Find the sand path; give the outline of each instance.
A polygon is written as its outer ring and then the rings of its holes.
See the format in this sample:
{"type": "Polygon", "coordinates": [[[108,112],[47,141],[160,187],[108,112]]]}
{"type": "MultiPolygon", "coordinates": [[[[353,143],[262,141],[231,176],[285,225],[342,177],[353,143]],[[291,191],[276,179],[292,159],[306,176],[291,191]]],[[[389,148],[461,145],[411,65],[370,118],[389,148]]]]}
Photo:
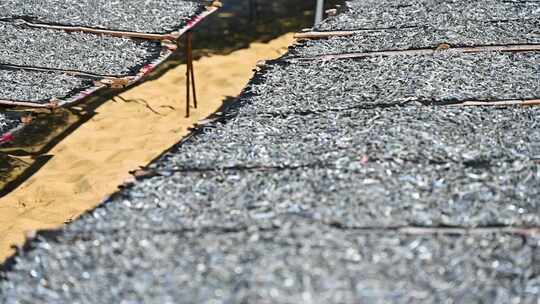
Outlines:
{"type": "Polygon", "coordinates": [[[0,206],[0,263],[15,252],[13,246],[22,246],[28,233],[38,230],[58,228],[90,209],[94,208],[116,190],[118,186],[131,178],[128,172],[145,165],[189,133],[188,128],[218,109],[227,96],[237,96],[251,77],[253,68],[258,60],[279,57],[293,41],[292,34],[287,34],[266,44],[254,43],[247,49],[240,50],[225,56],[218,55],[203,58],[195,63],[195,67],[200,105],[198,109],[193,109],[191,118],[185,118],[185,87],[185,64],[173,69],[156,80],[147,82],[120,95],[126,100],[146,100],[153,110],[140,103],[135,102],[109,101],[97,109],[95,117],[83,125],[56,146],[50,153],[53,157],[43,168],[12,193],[1,199],[0,206]]]}

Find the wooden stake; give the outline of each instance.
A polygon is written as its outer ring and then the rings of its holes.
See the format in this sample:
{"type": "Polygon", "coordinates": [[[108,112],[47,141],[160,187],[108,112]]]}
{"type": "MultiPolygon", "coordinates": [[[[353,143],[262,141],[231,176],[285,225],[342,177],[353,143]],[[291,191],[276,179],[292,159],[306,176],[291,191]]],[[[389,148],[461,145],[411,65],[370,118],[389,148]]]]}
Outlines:
{"type": "Polygon", "coordinates": [[[190,86],[191,82],[190,71],[190,55],[191,49],[190,51],[191,41],[191,33],[189,30],[186,34],[185,50],[186,56],[186,117],[187,119],[190,115],[190,93],[191,89],[190,86]]]}
{"type": "Polygon", "coordinates": [[[190,73],[190,77],[192,85],[192,91],[194,104],[194,108],[197,109],[198,108],[198,104],[196,90],[195,78],[194,74],[193,55],[193,43],[192,34],[190,30],[189,35],[189,57],[190,73]]]}
{"type": "Polygon", "coordinates": [[[185,41],[186,69],[186,117],[190,117],[191,97],[191,93],[193,96],[193,104],[194,108],[198,108],[198,104],[196,92],[196,88],[194,70],[193,60],[193,56],[192,31],[187,31],[185,37],[186,37],[185,41]]]}

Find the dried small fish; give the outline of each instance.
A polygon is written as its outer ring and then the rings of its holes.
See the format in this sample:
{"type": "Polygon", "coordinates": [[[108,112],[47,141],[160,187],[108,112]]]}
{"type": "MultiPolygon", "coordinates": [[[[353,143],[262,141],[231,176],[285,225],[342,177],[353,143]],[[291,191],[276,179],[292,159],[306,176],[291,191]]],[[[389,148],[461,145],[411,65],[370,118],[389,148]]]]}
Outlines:
{"type": "Polygon", "coordinates": [[[82,78],[67,75],[57,72],[45,72],[4,69],[0,69],[0,99],[30,102],[45,104],[50,102],[51,99],[68,97],[74,92],[86,89],[94,85],[90,80],[82,78]]]}
{"type": "Polygon", "coordinates": [[[149,33],[168,33],[181,28],[198,12],[204,9],[204,5],[209,4],[211,1],[160,0],[159,1],[137,0],[124,1],[118,0],[34,0],[27,2],[23,5],[17,0],[3,0],[0,4],[0,18],[11,18],[24,17],[37,22],[48,24],[58,24],[72,26],[80,26],[104,29],[149,33]]]}
{"type": "Polygon", "coordinates": [[[0,30],[4,38],[0,42],[0,64],[23,66],[51,69],[62,69],[101,75],[123,76],[136,74],[142,66],[147,64],[159,57],[162,49],[159,42],[138,40],[82,33],[78,32],[71,33],[55,30],[36,29],[5,22],[0,22],[0,30]]]}

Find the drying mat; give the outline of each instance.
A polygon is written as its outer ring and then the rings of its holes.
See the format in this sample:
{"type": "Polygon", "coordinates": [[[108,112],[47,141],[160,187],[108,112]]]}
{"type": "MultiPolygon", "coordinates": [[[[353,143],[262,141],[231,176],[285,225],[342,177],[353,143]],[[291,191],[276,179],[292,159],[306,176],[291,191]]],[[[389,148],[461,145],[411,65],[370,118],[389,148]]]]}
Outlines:
{"type": "Polygon", "coordinates": [[[14,104],[10,101],[14,101],[16,105],[24,105],[40,107],[50,107],[52,102],[57,104],[60,100],[68,100],[80,94],[86,94],[93,90],[94,82],[87,78],[72,76],[63,73],[55,72],[47,72],[31,71],[16,69],[0,69],[0,103],[5,104],[14,104]]]}
{"type": "Polygon", "coordinates": [[[459,227],[463,228],[486,227],[536,227],[540,225],[539,203],[536,198],[540,193],[540,166],[530,161],[494,162],[477,165],[450,162],[434,163],[418,163],[399,160],[369,161],[364,162],[350,150],[350,157],[325,166],[287,167],[257,167],[249,169],[206,169],[186,171],[174,171],[172,162],[159,160],[160,165],[171,169],[141,181],[114,196],[108,204],[67,228],[69,236],[125,231],[135,237],[142,229],[149,232],[193,230],[246,228],[252,226],[263,229],[291,214],[301,216],[346,229],[388,229],[411,226],[430,227],[459,227]]]}
{"type": "Polygon", "coordinates": [[[157,35],[168,36],[163,38],[178,38],[186,28],[190,26],[196,19],[203,18],[217,8],[205,6],[211,4],[211,1],[160,0],[156,1],[137,0],[133,1],[107,0],[71,0],[67,1],[61,0],[37,0],[21,5],[19,0],[7,0],[0,4],[0,18],[7,19],[22,19],[33,24],[84,28],[86,30],[98,30],[157,35]]]}
{"type": "MultiPolygon", "coordinates": [[[[357,303],[359,299],[396,299],[396,303],[406,303],[418,299],[434,302],[449,298],[479,300],[535,299],[538,295],[535,261],[539,251],[539,236],[518,225],[540,223],[537,213],[539,166],[527,160],[501,161],[482,163],[404,161],[398,158],[379,162],[364,158],[361,150],[350,149],[347,156],[325,165],[298,167],[236,167],[228,169],[197,166],[183,172],[169,156],[156,161],[156,176],[139,181],[115,196],[107,203],[59,231],[43,234],[19,255],[0,286],[5,302],[41,300],[116,302],[122,298],[138,302],[165,302],[169,299],[188,298],[198,302],[243,302],[284,303],[302,302],[306,295],[327,302],[357,303]],[[70,281],[70,288],[62,288],[70,281]]],[[[269,139],[285,128],[307,129],[313,122],[302,115],[284,115],[297,125],[276,124],[257,130],[245,129],[245,138],[269,139]]],[[[323,123],[328,131],[351,128],[352,110],[348,113],[339,111],[327,119],[336,123],[323,123]]],[[[392,113],[388,112],[386,128],[397,128],[413,117],[392,124],[392,113]]],[[[267,144],[266,156],[272,161],[276,154],[272,143],[267,144]]],[[[483,128],[499,126],[488,117],[483,128]]],[[[203,140],[214,141],[203,133],[195,135],[203,140]]],[[[345,144],[352,134],[341,136],[345,144]]],[[[246,150],[253,142],[245,140],[246,150]]]]}
{"type": "Polygon", "coordinates": [[[488,0],[469,1],[465,0],[442,1],[430,0],[408,0],[404,1],[384,0],[358,0],[347,2],[344,13],[330,18],[326,20],[316,27],[316,30],[325,31],[371,29],[381,29],[430,26],[441,29],[447,26],[460,25],[466,20],[483,23],[513,20],[536,19],[540,18],[540,1],[510,1],[488,0]]]}
{"type": "MultiPolygon", "coordinates": [[[[217,123],[201,126],[200,130],[204,130],[204,135],[192,136],[181,145],[165,155],[167,166],[151,165],[152,170],[162,171],[175,170],[204,170],[236,168],[321,166],[368,155],[371,162],[393,159],[401,161],[438,163],[448,161],[459,163],[505,162],[517,160],[540,159],[540,132],[529,132],[523,131],[540,123],[540,107],[508,107],[497,109],[490,107],[448,107],[402,106],[398,107],[363,109],[353,109],[315,113],[293,113],[286,115],[250,115],[239,109],[239,114],[225,124],[217,123]]],[[[249,102],[249,97],[241,101],[249,102]]]]}
{"type": "MultiPolygon", "coordinates": [[[[119,71],[129,71],[131,76],[110,76],[98,74],[94,71],[90,73],[69,69],[54,71],[33,66],[11,65],[0,66],[0,80],[10,78],[7,74],[12,73],[15,78],[19,77],[23,74],[27,74],[33,77],[41,78],[46,88],[43,96],[37,96],[41,88],[32,87],[33,80],[31,78],[18,82],[18,91],[4,89],[0,94],[0,104],[14,105],[29,107],[54,107],[68,105],[83,100],[97,91],[106,87],[121,88],[127,87],[140,81],[162,63],[170,57],[176,48],[175,44],[168,41],[162,41],[159,55],[156,51],[157,46],[156,42],[140,41],[116,40],[112,37],[92,37],[81,33],[76,33],[74,37],[68,38],[69,34],[49,32],[53,35],[58,35],[75,44],[79,39],[88,40],[98,44],[107,41],[114,44],[115,42],[125,44],[132,48],[133,53],[121,55],[112,50],[108,51],[103,46],[89,52],[107,54],[112,57],[119,56],[117,66],[108,65],[112,62],[104,61],[100,57],[75,60],[64,63],[64,67],[76,66],[80,68],[86,64],[97,68],[104,72],[119,71]],[[126,58],[135,58],[143,53],[142,57],[148,56],[142,61],[130,63],[126,58]],[[29,88],[29,92],[20,91],[25,85],[29,88]],[[55,75],[51,79],[46,75],[55,75]],[[79,81],[80,85],[72,85],[79,81]]],[[[197,15],[193,16],[187,24],[179,32],[161,37],[174,40],[193,28],[202,20],[217,10],[218,6],[212,6],[197,15]]],[[[35,43],[49,50],[43,43],[35,43]]],[[[57,56],[56,51],[49,54],[53,57],[57,56]]],[[[79,49],[74,49],[76,54],[81,54],[79,49]]],[[[15,28],[13,24],[3,25],[15,28]]],[[[8,87],[8,83],[4,81],[4,87],[8,87]]],[[[19,31],[22,24],[17,23],[19,31]]],[[[24,61],[20,58],[15,60],[24,61]]],[[[12,58],[18,57],[14,54],[12,58]]]]}
{"type": "Polygon", "coordinates": [[[138,40],[75,32],[69,33],[62,31],[32,28],[22,25],[16,25],[12,23],[0,22],[0,30],[4,38],[0,41],[0,64],[51,69],[69,70],[99,75],[120,76],[134,75],[144,66],[160,57],[162,50],[161,44],[156,41],[138,40]]]}
{"type": "MultiPolygon", "coordinates": [[[[380,231],[347,230],[334,225],[312,220],[301,215],[284,217],[262,227],[256,225],[186,230],[167,229],[157,218],[170,218],[163,211],[154,221],[154,227],[163,229],[155,233],[142,228],[101,231],[99,226],[91,226],[92,232],[76,235],[49,235],[40,242],[34,242],[35,249],[18,260],[15,270],[7,274],[7,280],[0,283],[0,292],[6,304],[31,303],[36,299],[45,302],[69,303],[74,301],[84,303],[314,303],[436,303],[447,302],[451,299],[465,303],[509,303],[517,299],[524,303],[534,303],[539,295],[537,258],[540,254],[539,237],[496,230],[469,234],[459,233],[411,233],[396,231],[380,231]]],[[[216,204],[223,214],[239,212],[216,204]]],[[[180,204],[175,210],[187,207],[180,204]]]]}
{"type": "MultiPolygon", "coordinates": [[[[107,203],[59,231],[42,234],[27,247],[32,250],[19,252],[16,262],[0,283],[1,297],[6,302],[41,300],[117,302],[128,298],[135,302],[165,302],[172,298],[188,298],[198,302],[248,302],[288,303],[299,302],[308,291],[313,298],[325,298],[320,303],[334,302],[355,303],[364,295],[377,298],[399,294],[401,299],[420,296],[424,299],[452,298],[463,299],[464,290],[477,289],[468,299],[507,299],[530,295],[536,297],[537,291],[525,292],[524,283],[535,287],[535,258],[539,251],[539,238],[518,225],[540,223],[540,218],[535,211],[540,178],[538,165],[525,161],[496,162],[484,164],[409,162],[398,159],[381,162],[364,160],[360,151],[349,150],[349,156],[325,166],[232,168],[225,170],[221,168],[196,167],[186,171],[180,171],[169,157],[156,161],[161,169],[156,176],[139,181],[116,195],[107,203]],[[351,293],[349,302],[339,297],[344,293],[351,293]],[[449,225],[460,225],[454,229],[442,228],[449,225]],[[106,288],[116,283],[117,289],[106,288]],[[70,288],[62,288],[70,281],[70,288]]],[[[266,134],[247,132],[248,137],[270,138],[273,128],[266,134]]],[[[347,124],[348,117],[334,116],[339,126],[347,124]]],[[[306,118],[298,128],[303,128],[312,122],[306,118]]],[[[272,160],[275,151],[269,149],[267,155],[272,160]]]]}
{"type": "Polygon", "coordinates": [[[42,70],[38,69],[0,66],[0,104],[24,106],[27,107],[44,107],[53,108],[59,106],[63,106],[77,102],[93,94],[97,91],[106,87],[121,88],[127,87],[141,80],[150,73],[160,64],[172,55],[174,47],[163,47],[160,55],[157,59],[142,66],[134,76],[120,77],[105,77],[97,75],[88,75],[77,72],[73,72],[42,70]]]}
{"type": "MultiPolygon", "coordinates": [[[[289,57],[307,57],[331,54],[339,54],[359,52],[367,52],[393,50],[401,50],[427,48],[434,48],[447,43],[450,47],[522,44],[532,44],[540,46],[540,19],[532,20],[516,20],[492,23],[488,22],[478,22],[464,21],[458,25],[449,25],[439,28],[431,26],[407,28],[357,31],[346,36],[341,37],[335,36],[327,39],[307,40],[300,43],[290,52],[289,57]]],[[[296,36],[300,38],[311,33],[301,33],[296,36]]]]}
{"type": "Polygon", "coordinates": [[[522,53],[488,53],[466,54],[447,51],[425,56],[399,56],[323,61],[287,62],[280,61],[271,63],[257,76],[259,80],[252,83],[248,88],[248,92],[254,95],[243,111],[249,113],[283,113],[299,111],[303,112],[342,109],[354,107],[384,106],[414,102],[420,102],[424,104],[449,104],[472,100],[484,101],[518,99],[537,99],[540,95],[540,52],[522,53]]]}

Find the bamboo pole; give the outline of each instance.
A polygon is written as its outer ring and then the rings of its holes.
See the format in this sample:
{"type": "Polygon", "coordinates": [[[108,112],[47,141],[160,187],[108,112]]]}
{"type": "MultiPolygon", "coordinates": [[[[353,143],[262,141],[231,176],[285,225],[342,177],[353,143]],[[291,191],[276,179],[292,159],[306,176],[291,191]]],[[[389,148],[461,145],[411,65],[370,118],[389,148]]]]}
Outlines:
{"type": "Polygon", "coordinates": [[[493,52],[527,52],[540,51],[540,44],[507,45],[480,46],[470,47],[452,47],[446,44],[442,44],[446,47],[443,47],[419,49],[401,50],[378,51],[370,52],[349,53],[329,55],[321,55],[317,56],[292,59],[291,60],[307,61],[316,60],[323,60],[323,61],[339,59],[349,59],[359,58],[380,57],[400,56],[409,55],[429,55],[450,50],[459,53],[470,53],[493,52]]]}
{"type": "Polygon", "coordinates": [[[540,227],[477,227],[473,228],[445,227],[401,227],[396,230],[400,233],[415,235],[442,234],[468,235],[475,234],[507,233],[511,234],[528,235],[540,235],[540,227]]]}
{"type": "Polygon", "coordinates": [[[92,73],[78,71],[74,70],[70,70],[54,68],[46,68],[29,66],[25,66],[6,64],[0,64],[0,68],[16,70],[34,71],[39,72],[56,72],[63,73],[74,76],[80,76],[94,79],[109,78],[115,79],[121,77],[116,77],[112,76],[96,74],[92,73]]]}
{"type": "Polygon", "coordinates": [[[39,28],[56,30],[60,30],[68,32],[82,32],[94,34],[98,34],[126,38],[135,38],[151,40],[174,40],[178,38],[175,35],[171,34],[155,34],[141,33],[125,31],[120,31],[101,29],[92,28],[88,27],[76,26],[51,25],[34,23],[23,21],[27,26],[35,28],[39,28]]]}
{"type": "Polygon", "coordinates": [[[294,36],[295,39],[321,39],[333,37],[342,37],[351,36],[360,33],[367,32],[364,30],[358,30],[356,31],[337,31],[321,32],[313,31],[300,33],[296,33],[294,36]]]}
{"type": "Polygon", "coordinates": [[[55,105],[51,103],[41,104],[37,103],[20,101],[4,100],[0,100],[0,104],[2,105],[17,106],[27,107],[38,108],[53,108],[56,106],[55,105]]]}
{"type": "MultiPolygon", "coordinates": [[[[523,52],[540,51],[540,44],[511,44],[507,45],[503,45],[483,46],[476,46],[470,47],[456,48],[459,50],[463,50],[464,53],[468,53],[489,52],[523,52]]],[[[451,51],[456,49],[450,47],[451,51]]]]}
{"type": "Polygon", "coordinates": [[[451,104],[447,106],[513,106],[517,105],[522,106],[531,106],[540,105],[540,99],[519,99],[515,100],[511,100],[491,101],[466,101],[461,103],[451,104]]]}

